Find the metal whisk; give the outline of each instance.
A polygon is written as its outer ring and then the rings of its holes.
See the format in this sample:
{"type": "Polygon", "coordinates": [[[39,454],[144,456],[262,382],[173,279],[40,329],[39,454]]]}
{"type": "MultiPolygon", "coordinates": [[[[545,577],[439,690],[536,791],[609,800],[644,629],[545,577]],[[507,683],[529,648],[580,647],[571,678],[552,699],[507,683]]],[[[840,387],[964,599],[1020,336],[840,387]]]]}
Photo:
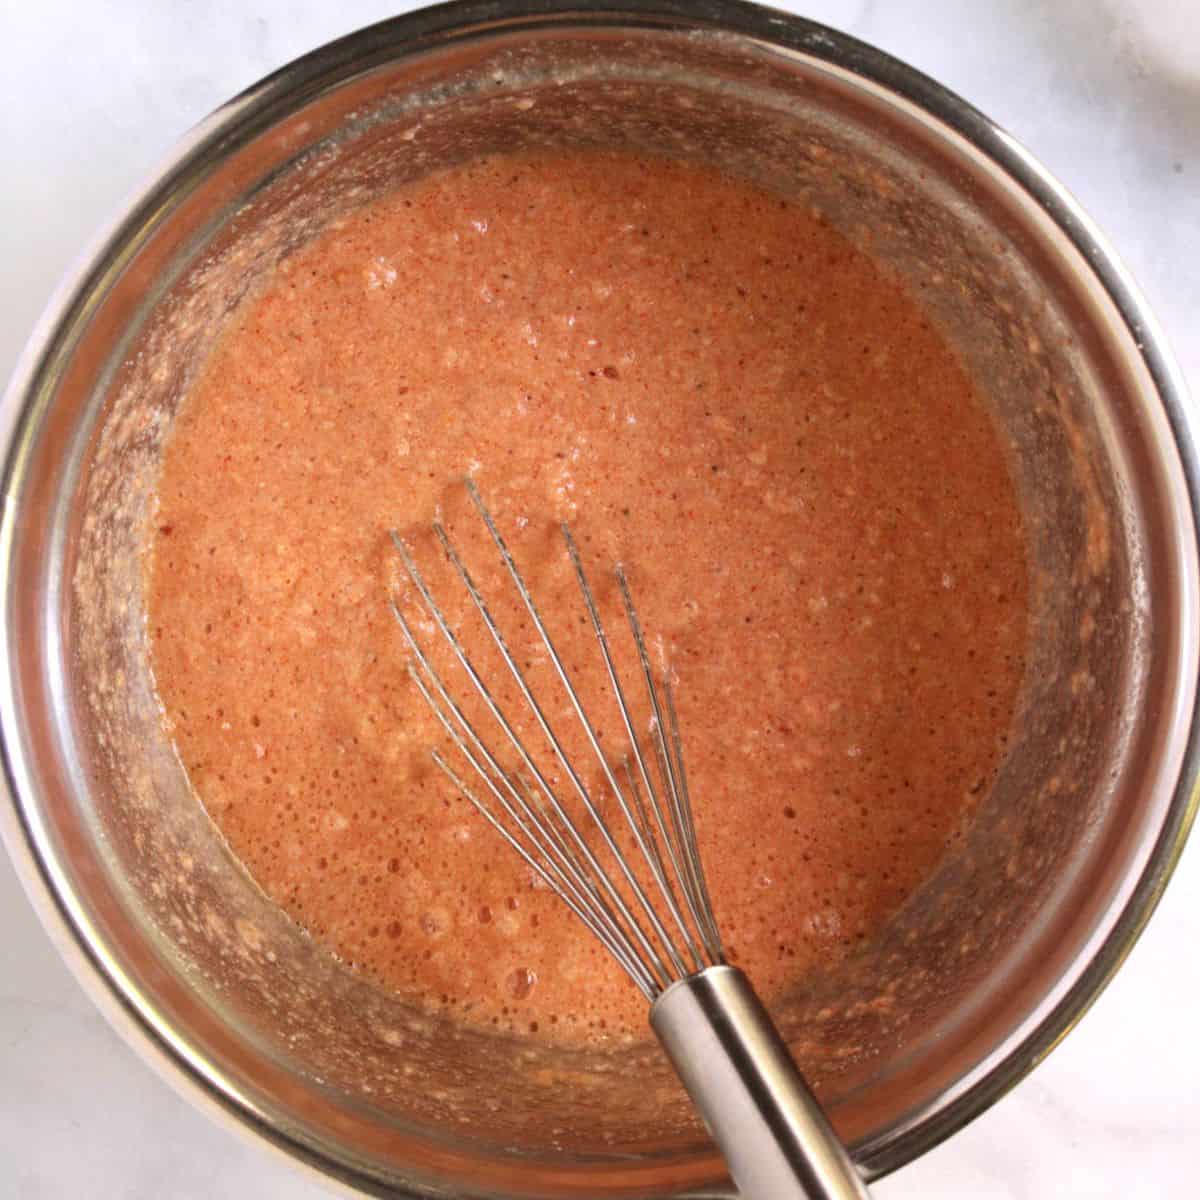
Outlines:
{"type": "Polygon", "coordinates": [[[413,655],[409,673],[469,770],[467,779],[435,748],[432,757],[463,795],[604,945],[650,1003],[649,1021],[719,1148],[741,1193],[756,1200],[809,1197],[813,1200],[862,1200],[868,1192],[745,975],[725,960],[697,846],[678,722],[668,680],[656,680],[624,570],[616,565],[616,580],[635,649],[650,710],[649,732],[640,738],[577,546],[565,523],[562,534],[630,749],[627,759],[612,765],[520,571],[473,482],[465,483],[579,724],[641,861],[627,854],[551,725],[475,582],[440,521],[432,529],[481,619],[566,781],[565,794],[574,798],[577,820],[496,700],[432,593],[405,542],[392,530],[391,537],[425,609],[500,732],[501,740],[523,769],[507,770],[455,699],[393,597],[392,610],[413,655]]]}

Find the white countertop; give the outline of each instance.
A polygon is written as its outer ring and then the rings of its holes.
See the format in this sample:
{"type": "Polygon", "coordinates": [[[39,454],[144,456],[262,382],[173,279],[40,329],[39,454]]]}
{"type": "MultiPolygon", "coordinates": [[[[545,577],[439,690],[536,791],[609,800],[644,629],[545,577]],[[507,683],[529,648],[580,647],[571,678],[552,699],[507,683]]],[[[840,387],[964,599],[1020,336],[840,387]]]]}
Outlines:
{"type": "MultiPolygon", "coordinates": [[[[967,97],[1023,141],[1076,195],[1103,227],[1150,298],[1196,393],[1200,393],[1200,50],[1193,0],[815,0],[787,7],[846,30],[903,58],[967,97]]],[[[4,380],[60,273],[184,129],[259,76],[327,40],[407,7],[366,0],[337,5],[317,0],[141,0],[0,2],[0,38],[6,51],[0,89],[0,375],[4,380]]],[[[1193,1194],[1200,1139],[1200,847],[1187,853],[1159,911],[1118,977],[1078,1028],[1030,1078],[965,1131],[873,1189],[879,1200],[1007,1200],[1070,1196],[1165,1199],[1193,1194]]],[[[86,1197],[150,1200],[245,1196],[307,1200],[331,1194],[319,1181],[209,1122],[180,1098],[117,1038],[68,974],[28,906],[5,857],[0,859],[0,1195],[24,1200],[86,1197]]]]}

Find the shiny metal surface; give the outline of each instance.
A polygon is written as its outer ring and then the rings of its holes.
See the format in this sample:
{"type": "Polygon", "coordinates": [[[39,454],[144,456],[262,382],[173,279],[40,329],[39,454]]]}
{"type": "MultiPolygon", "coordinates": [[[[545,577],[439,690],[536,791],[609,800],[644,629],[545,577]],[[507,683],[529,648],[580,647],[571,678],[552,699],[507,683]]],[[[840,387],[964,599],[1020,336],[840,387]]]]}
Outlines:
{"type": "Polygon", "coordinates": [[[720,964],[674,984],[655,1001],[650,1014],[651,1023],[725,1158],[742,1195],[767,1200],[791,1200],[800,1196],[815,1200],[866,1200],[868,1192],[746,977],[735,967],[720,964]]]}
{"type": "Polygon", "coordinates": [[[921,281],[966,358],[995,385],[1030,505],[1048,618],[1035,651],[1027,720],[976,838],[850,978],[819,982],[782,1017],[785,1035],[868,1177],[894,1168],[948,1135],[1015,1083],[1061,1039],[1124,959],[1164,887],[1197,810],[1197,461],[1180,379],[1150,315],[1102,238],[1065,193],[1001,130],[937,85],[850,38],[765,10],[732,3],[561,6],[472,3],[423,11],[332,44],[265,80],[198,127],[53,302],[20,363],[0,413],[4,498],[0,532],[4,674],[0,692],[5,777],[14,802],[0,811],[5,840],[53,935],[99,1002],[182,1089],[354,1189],[380,1194],[641,1195],[720,1189],[722,1172],[711,1151],[686,1125],[658,1128],[655,1063],[628,1090],[601,1064],[546,1064],[548,1077],[578,1081],[500,1096],[496,1050],[423,1027],[290,935],[227,860],[154,727],[131,564],[139,509],[181,388],[239,290],[321,214],[305,204],[351,202],[398,178],[534,137],[691,154],[816,197],[853,231],[873,227],[879,254],[921,281]],[[269,971],[234,923],[260,928],[277,959],[269,971]]]}

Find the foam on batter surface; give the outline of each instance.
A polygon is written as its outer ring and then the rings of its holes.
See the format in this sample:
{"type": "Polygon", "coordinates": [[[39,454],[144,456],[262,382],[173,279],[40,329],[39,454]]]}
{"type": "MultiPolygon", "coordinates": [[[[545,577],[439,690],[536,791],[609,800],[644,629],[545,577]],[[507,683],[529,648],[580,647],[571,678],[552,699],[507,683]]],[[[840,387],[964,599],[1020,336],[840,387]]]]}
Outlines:
{"type": "MultiPolygon", "coordinates": [[[[593,1043],[645,1034],[645,1003],[604,952],[429,763],[435,728],[406,672],[407,654],[386,602],[399,574],[387,529],[417,530],[443,509],[456,536],[470,535],[460,478],[474,476],[557,628],[567,661],[600,671],[555,524],[569,519],[593,568],[626,561],[644,623],[674,674],[702,851],[729,951],[768,999],[877,932],[957,840],[1001,758],[1022,671],[1028,614],[1022,524],[1003,449],[976,388],[912,294],[815,214],[738,181],[664,160],[582,156],[485,160],[404,188],[341,221],[285,261],[236,315],[182,409],[165,459],[148,567],[152,660],[167,720],[195,791],[259,884],[301,924],[358,969],[419,1002],[488,1027],[593,1043]]],[[[483,565],[480,580],[495,593],[499,572],[483,565]]],[[[599,583],[600,598],[615,619],[611,585],[599,583]]],[[[443,596],[450,578],[430,568],[443,596]]]]}

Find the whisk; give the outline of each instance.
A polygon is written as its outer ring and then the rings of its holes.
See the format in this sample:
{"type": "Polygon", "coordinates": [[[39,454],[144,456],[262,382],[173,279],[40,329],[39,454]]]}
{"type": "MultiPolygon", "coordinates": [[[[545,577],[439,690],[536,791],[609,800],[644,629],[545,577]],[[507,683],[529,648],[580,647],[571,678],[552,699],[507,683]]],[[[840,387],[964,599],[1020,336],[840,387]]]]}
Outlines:
{"type": "Polygon", "coordinates": [[[616,704],[631,751],[619,765],[611,763],[536,603],[476,485],[467,479],[465,489],[483,521],[618,809],[635,852],[627,854],[538,700],[481,592],[440,521],[432,530],[471,600],[564,780],[560,796],[500,705],[434,596],[403,538],[390,532],[406,573],[447,648],[499,731],[500,753],[491,747],[462,709],[393,596],[391,608],[411,651],[410,674],[462,760],[458,769],[436,748],[432,758],[462,794],[601,942],[650,1003],[649,1022],[721,1152],[741,1193],[756,1200],[852,1200],[869,1194],[744,973],[726,962],[699,855],[675,705],[666,675],[656,679],[624,569],[616,565],[615,577],[649,706],[648,734],[640,737],[577,545],[566,523],[562,536],[596,640],[605,681],[616,704]],[[517,758],[522,770],[505,769],[499,753],[517,758]]]}

